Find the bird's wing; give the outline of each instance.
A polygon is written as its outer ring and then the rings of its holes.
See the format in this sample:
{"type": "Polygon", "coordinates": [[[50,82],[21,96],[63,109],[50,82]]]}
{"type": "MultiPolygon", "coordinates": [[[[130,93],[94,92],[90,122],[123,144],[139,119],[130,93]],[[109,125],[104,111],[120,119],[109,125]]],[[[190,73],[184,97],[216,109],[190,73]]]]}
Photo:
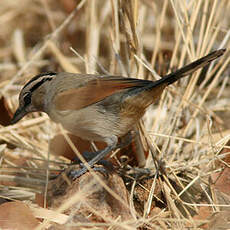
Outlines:
{"type": "Polygon", "coordinates": [[[102,77],[95,78],[87,82],[83,85],[79,87],[69,89],[62,92],[55,96],[54,101],[57,110],[62,110],[60,111],[69,110],[78,110],[100,101],[112,95],[120,92],[126,89],[143,87],[152,82],[152,81],[136,79],[134,78],[125,78],[117,76],[108,76],[102,77]]]}

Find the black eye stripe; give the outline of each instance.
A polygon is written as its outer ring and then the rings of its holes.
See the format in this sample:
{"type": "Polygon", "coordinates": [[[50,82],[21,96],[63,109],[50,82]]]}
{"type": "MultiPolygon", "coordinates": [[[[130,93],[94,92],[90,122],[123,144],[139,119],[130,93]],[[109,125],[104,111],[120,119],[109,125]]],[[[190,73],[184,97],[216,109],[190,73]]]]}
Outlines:
{"type": "Polygon", "coordinates": [[[23,96],[24,106],[29,106],[27,105],[31,104],[31,98],[33,91],[34,91],[42,85],[45,81],[49,81],[53,79],[52,76],[52,75],[56,75],[56,73],[44,73],[39,75],[38,75],[32,78],[23,88],[23,89],[32,83],[32,85],[34,81],[37,81],[37,83],[36,83],[29,89],[28,90],[23,96]],[[42,79],[39,79],[40,78],[42,79]]]}
{"type": "Polygon", "coordinates": [[[24,102],[24,106],[26,106],[30,104],[31,102],[31,92],[27,92],[24,96],[23,98],[24,102]]]}

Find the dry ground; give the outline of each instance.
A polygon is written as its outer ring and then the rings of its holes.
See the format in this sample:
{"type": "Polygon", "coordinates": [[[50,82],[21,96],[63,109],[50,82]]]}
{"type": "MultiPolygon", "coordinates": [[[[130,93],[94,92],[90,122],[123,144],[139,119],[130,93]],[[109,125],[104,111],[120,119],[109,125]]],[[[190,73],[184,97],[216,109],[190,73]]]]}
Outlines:
{"type": "MultiPolygon", "coordinates": [[[[31,229],[37,225],[37,229],[173,229],[230,229],[230,191],[229,172],[230,106],[229,62],[230,20],[230,0],[222,0],[75,0],[2,0],[0,6],[0,121],[0,155],[1,159],[0,190],[1,201],[0,210],[0,227],[4,229],[31,229]],[[27,80],[38,73],[48,71],[60,71],[90,73],[115,74],[153,80],[218,48],[227,48],[225,55],[205,68],[167,88],[158,102],[148,110],[143,120],[141,136],[145,149],[148,154],[145,167],[151,169],[151,177],[134,178],[130,171],[131,167],[135,165],[135,161],[129,164],[129,160],[114,157],[114,161],[126,175],[129,168],[129,176],[122,176],[123,180],[115,173],[108,175],[96,173],[92,179],[89,173],[78,180],[73,182],[64,176],[51,180],[70,164],[67,150],[59,150],[66,140],[52,138],[57,134],[64,131],[50,120],[46,115],[35,113],[27,116],[15,126],[8,126],[11,114],[17,107],[18,93],[27,80]]],[[[81,151],[83,144],[76,141],[79,145],[75,146],[81,151]]],[[[128,147],[127,154],[132,149],[128,147]]]]}

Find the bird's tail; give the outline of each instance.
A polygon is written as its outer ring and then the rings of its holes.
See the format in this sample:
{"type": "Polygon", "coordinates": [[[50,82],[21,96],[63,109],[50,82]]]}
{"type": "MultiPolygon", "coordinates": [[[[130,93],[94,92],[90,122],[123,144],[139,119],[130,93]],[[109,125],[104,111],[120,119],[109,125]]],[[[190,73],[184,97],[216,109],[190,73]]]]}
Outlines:
{"type": "Polygon", "coordinates": [[[226,49],[219,49],[221,50],[217,50],[189,64],[179,69],[174,72],[167,75],[166,75],[159,80],[154,82],[156,84],[155,86],[159,85],[160,84],[165,84],[169,85],[182,78],[196,71],[196,70],[205,66],[212,61],[217,58],[223,55],[226,49]]]}

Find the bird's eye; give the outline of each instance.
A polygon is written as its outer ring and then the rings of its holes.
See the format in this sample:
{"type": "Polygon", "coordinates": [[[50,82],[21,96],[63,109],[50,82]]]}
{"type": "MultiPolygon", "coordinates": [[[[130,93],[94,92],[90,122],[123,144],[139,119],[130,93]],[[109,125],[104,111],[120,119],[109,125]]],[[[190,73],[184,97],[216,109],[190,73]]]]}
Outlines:
{"type": "Polygon", "coordinates": [[[24,95],[23,99],[24,101],[24,106],[29,105],[31,102],[31,94],[32,93],[28,92],[24,95]]]}

